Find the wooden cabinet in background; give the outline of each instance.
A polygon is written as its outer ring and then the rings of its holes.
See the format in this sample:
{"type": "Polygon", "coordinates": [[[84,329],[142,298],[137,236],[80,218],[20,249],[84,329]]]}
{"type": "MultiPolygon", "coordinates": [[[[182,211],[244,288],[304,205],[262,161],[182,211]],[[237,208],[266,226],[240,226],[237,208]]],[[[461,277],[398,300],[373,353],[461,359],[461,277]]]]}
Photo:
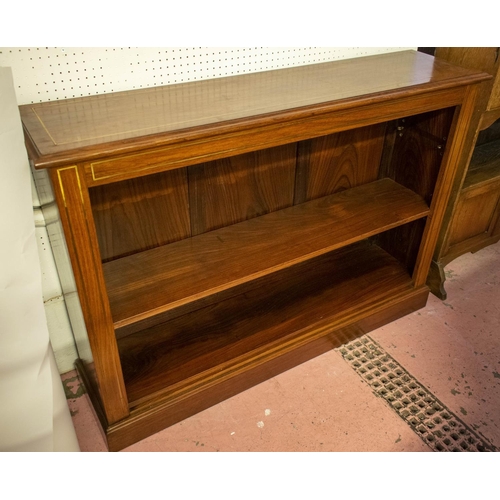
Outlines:
{"type": "Polygon", "coordinates": [[[469,48],[453,47],[449,48],[438,48],[434,51],[436,57],[467,68],[481,70],[491,74],[494,78],[483,83],[471,124],[471,134],[466,142],[458,171],[463,173],[457,176],[438,240],[429,277],[429,285],[433,293],[441,299],[446,299],[444,267],[464,253],[477,251],[500,240],[500,73],[499,48],[492,47],[482,48],[469,48]]]}
{"type": "Polygon", "coordinates": [[[35,167],[49,169],[63,225],[88,336],[80,342],[78,366],[112,451],[124,447],[315,356],[424,306],[429,292],[426,282],[433,252],[481,82],[489,77],[485,73],[460,68],[412,50],[377,56],[70,100],[20,106],[28,151],[35,167]]]}

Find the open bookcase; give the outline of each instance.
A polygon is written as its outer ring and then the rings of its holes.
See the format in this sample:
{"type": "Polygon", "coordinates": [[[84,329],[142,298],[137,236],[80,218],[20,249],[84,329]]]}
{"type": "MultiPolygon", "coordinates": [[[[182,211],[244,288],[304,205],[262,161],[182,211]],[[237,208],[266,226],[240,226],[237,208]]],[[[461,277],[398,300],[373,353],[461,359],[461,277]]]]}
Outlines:
{"type": "Polygon", "coordinates": [[[451,65],[413,51],[76,99],[20,106],[28,151],[35,168],[49,168],[88,334],[80,343],[77,364],[112,451],[120,449],[296,365],[425,305],[429,291],[426,282],[432,255],[480,84],[489,75],[451,65]]]}

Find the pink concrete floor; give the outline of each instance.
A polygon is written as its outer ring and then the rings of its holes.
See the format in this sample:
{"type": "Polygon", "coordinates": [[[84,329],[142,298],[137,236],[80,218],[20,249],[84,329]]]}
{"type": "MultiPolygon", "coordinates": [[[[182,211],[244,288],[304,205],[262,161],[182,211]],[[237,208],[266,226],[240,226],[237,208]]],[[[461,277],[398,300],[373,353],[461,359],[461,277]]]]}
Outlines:
{"type": "MultiPolygon", "coordinates": [[[[150,451],[209,451],[262,451],[281,451],[424,452],[432,450],[383,398],[376,396],[372,389],[342,356],[339,350],[334,350],[271,379],[123,450],[127,452],[150,451]]],[[[448,300],[441,301],[431,295],[425,308],[370,333],[370,337],[449,410],[480,435],[494,448],[500,448],[500,242],[475,254],[465,254],[446,267],[448,300]]],[[[80,386],[74,371],[62,376],[81,451],[106,451],[106,445],[87,398],[80,386]]]]}

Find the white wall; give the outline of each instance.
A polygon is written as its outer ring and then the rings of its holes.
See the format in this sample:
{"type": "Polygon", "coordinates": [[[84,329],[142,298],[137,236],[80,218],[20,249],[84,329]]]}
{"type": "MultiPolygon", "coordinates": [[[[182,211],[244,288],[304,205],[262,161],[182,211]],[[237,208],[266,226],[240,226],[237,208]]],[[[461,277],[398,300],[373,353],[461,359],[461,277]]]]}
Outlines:
{"type": "MultiPolygon", "coordinates": [[[[11,66],[18,105],[155,86],[181,83],[196,80],[230,76],[240,74],[377,54],[406,49],[402,47],[181,47],[174,48],[142,47],[85,48],[67,47],[0,47],[0,66],[11,66]]],[[[32,172],[36,190],[33,196],[33,204],[39,255],[42,269],[44,302],[51,341],[60,374],[72,370],[77,354],[72,332],[84,328],[65,245],[48,177],[44,171],[32,172]]]]}

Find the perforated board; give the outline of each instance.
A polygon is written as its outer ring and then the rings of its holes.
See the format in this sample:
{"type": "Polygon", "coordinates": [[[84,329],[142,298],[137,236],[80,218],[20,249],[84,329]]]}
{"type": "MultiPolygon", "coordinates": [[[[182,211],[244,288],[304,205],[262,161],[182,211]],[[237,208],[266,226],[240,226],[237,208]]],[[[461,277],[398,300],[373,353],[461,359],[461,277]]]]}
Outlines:
{"type": "Polygon", "coordinates": [[[78,97],[125,90],[186,82],[196,80],[229,76],[241,74],[371,55],[407,49],[402,47],[236,47],[177,47],[161,48],[147,47],[83,48],[68,47],[0,47],[0,66],[8,66],[12,68],[18,104],[23,104],[78,97]]]}

